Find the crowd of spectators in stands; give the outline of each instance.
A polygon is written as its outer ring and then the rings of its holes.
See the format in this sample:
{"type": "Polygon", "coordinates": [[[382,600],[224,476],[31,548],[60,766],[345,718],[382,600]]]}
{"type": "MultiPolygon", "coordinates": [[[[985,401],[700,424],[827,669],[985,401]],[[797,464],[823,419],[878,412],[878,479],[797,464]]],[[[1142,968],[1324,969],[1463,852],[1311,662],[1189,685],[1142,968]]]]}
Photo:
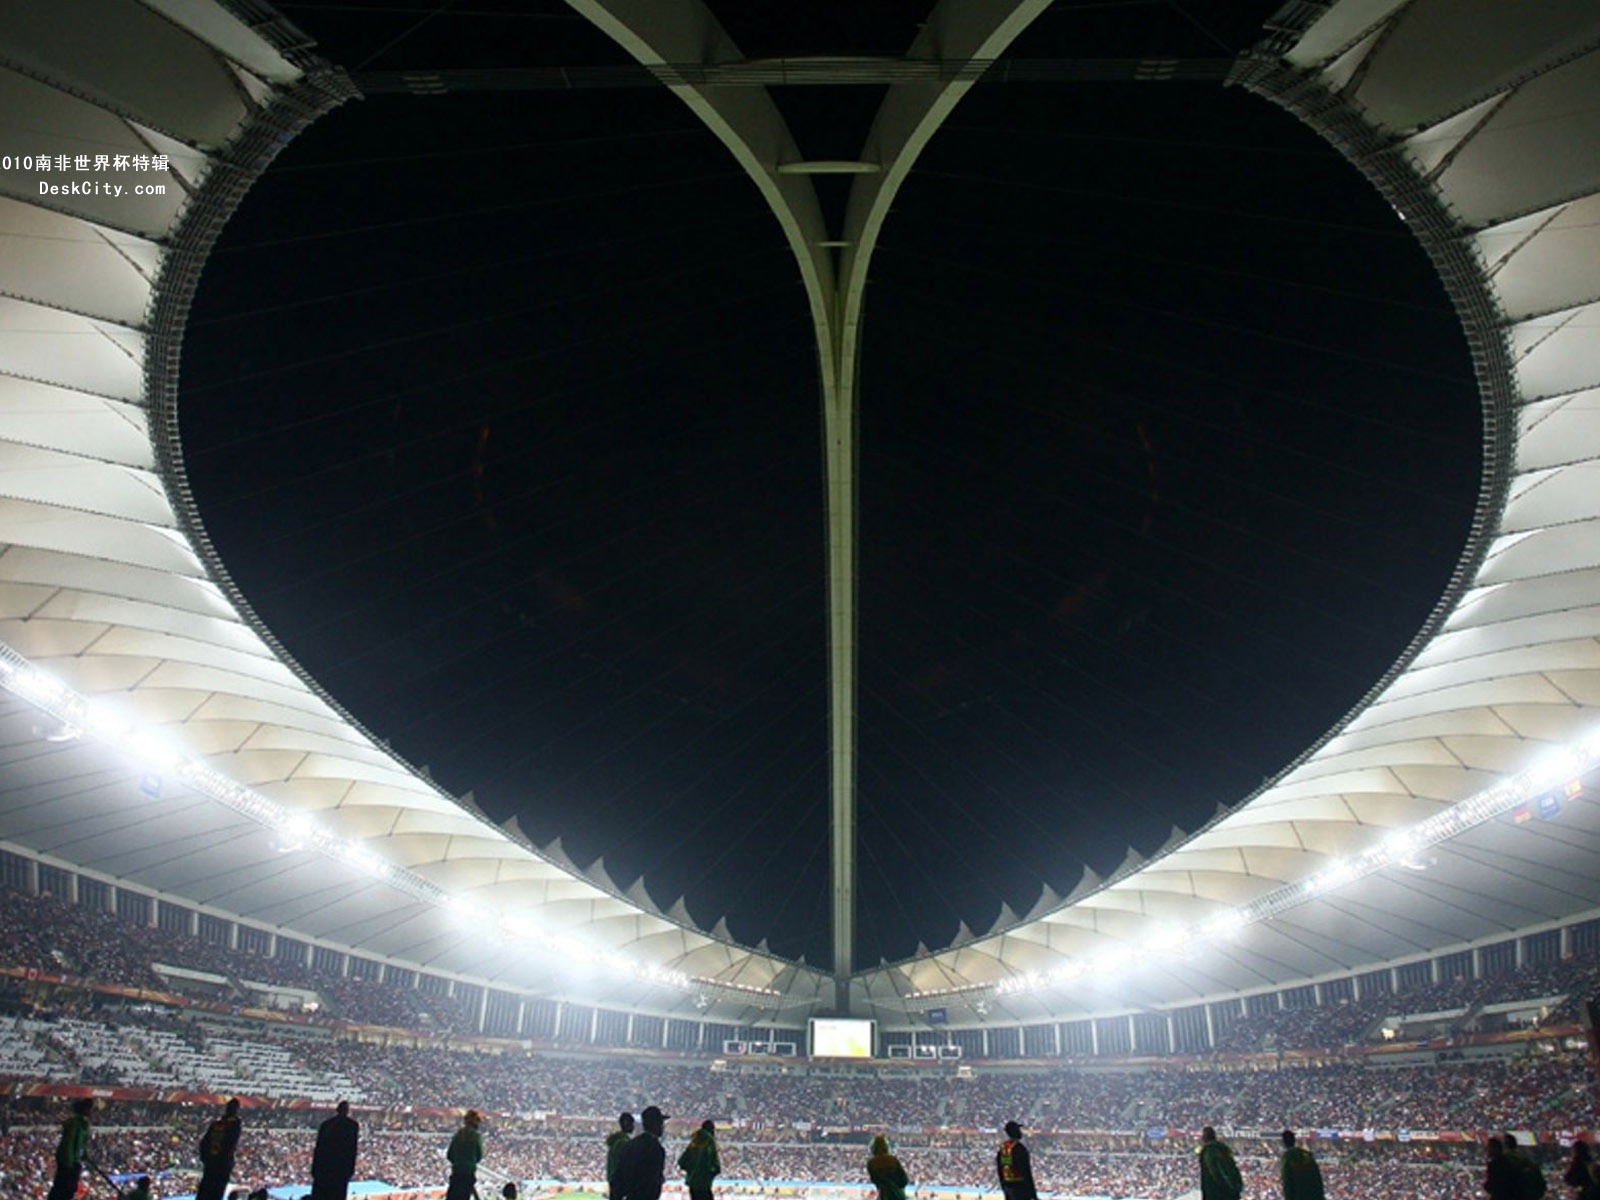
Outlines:
{"type": "MultiPolygon", "coordinates": [[[[665,1099],[670,1111],[699,1112],[759,1130],[801,1121],[821,1127],[992,1128],[1014,1115],[1039,1128],[1069,1130],[1197,1129],[1206,1124],[1405,1129],[1519,1127],[1579,1128],[1594,1120],[1588,1063],[1576,1052],[1528,1052],[1502,1057],[1389,1066],[1373,1056],[1313,1063],[1232,1060],[1115,1070],[1096,1064],[980,1071],[964,1079],[953,1066],[884,1066],[857,1070],[788,1069],[758,1060],[730,1060],[713,1072],[706,1062],[528,1053],[516,1049],[375,1044],[240,1020],[230,1023],[142,1006],[96,1015],[126,1050],[137,1050],[142,1040],[131,1032],[148,1026],[177,1034],[200,1049],[218,1038],[273,1047],[310,1073],[359,1081],[365,1105],[434,1108],[470,1105],[493,1112],[608,1119],[643,1096],[665,1099]]],[[[105,1066],[86,1071],[47,1020],[31,1025],[44,1052],[33,1065],[0,1057],[0,1074],[111,1085],[127,1082],[105,1066]]]]}
{"type": "MultiPolygon", "coordinates": [[[[706,1117],[717,1121],[725,1178],[859,1181],[867,1131],[886,1130],[915,1182],[976,1187],[992,1185],[994,1131],[1013,1118],[1035,1130],[1035,1170],[1045,1192],[1168,1198],[1193,1187],[1193,1160],[1185,1138],[1143,1138],[1145,1131],[1276,1128],[1417,1130],[1586,1129],[1595,1127],[1592,1072],[1585,1056],[1547,1042],[1519,1052],[1416,1051],[1409,1066],[1385,1066],[1402,1058],[1337,1053],[1342,1046],[1371,1040],[1380,1018],[1407,1013],[1458,1012],[1465,1030],[1483,1004],[1593,993],[1597,980],[1593,957],[1529,965],[1513,975],[1428,981],[1396,995],[1270,1012],[1218,1025],[1218,1054],[1161,1065],[1093,1062],[958,1071],[952,1064],[786,1065],[755,1058],[712,1062],[599,1055],[474,1043],[472,1001],[312,969],[307,963],[269,957],[0,887],[0,964],[123,987],[169,988],[154,964],[188,967],[221,976],[241,1007],[250,1003],[248,981],[315,992],[329,1014],[409,1032],[382,1044],[323,1026],[285,1027],[218,1010],[129,1003],[85,986],[8,989],[0,1013],[7,1042],[0,1050],[0,1080],[127,1084],[117,1063],[82,1060],[61,1018],[104,1023],[134,1053],[140,1029],[170,1032],[203,1053],[214,1038],[251,1041],[282,1050],[298,1063],[359,1082],[365,1134],[359,1175],[404,1187],[443,1183],[442,1149],[459,1110],[470,1105],[488,1113],[489,1166],[498,1174],[523,1179],[594,1180],[603,1136],[621,1112],[655,1102],[678,1116],[674,1137],[706,1117]],[[454,1033],[456,1044],[428,1043],[424,1031],[454,1033]],[[1260,1051],[1319,1050],[1312,1060],[1260,1051]]],[[[1331,1193],[1355,1200],[1442,1200],[1474,1190],[1471,1162],[1434,1143],[1368,1146],[1342,1142],[1320,1151],[1331,1193]]],[[[191,1172],[199,1109],[157,1103],[113,1106],[97,1118],[92,1153],[108,1171],[191,1172]]],[[[276,1108],[248,1115],[235,1181],[243,1185],[293,1183],[307,1177],[312,1115],[276,1108]]],[[[31,1100],[12,1113],[14,1128],[0,1128],[0,1177],[18,1200],[43,1198],[60,1112],[31,1100]]],[[[1274,1192],[1272,1145],[1255,1136],[1235,1147],[1253,1191],[1274,1192]]],[[[161,1185],[158,1195],[191,1190],[181,1173],[161,1185]]],[[[1571,1014],[1567,1000],[1550,1017],[1571,1014]]]]}
{"type": "MultiPolygon", "coordinates": [[[[1136,1137],[1031,1136],[1035,1177],[1042,1192],[1070,1195],[1165,1198],[1181,1195],[1195,1186],[1194,1145],[1189,1138],[1147,1142],[1136,1137]]],[[[1449,1147],[1396,1144],[1324,1143],[1316,1145],[1330,1193],[1351,1200],[1444,1200],[1474,1191],[1482,1150],[1475,1143],[1449,1147]]],[[[485,1125],[489,1178],[593,1184],[603,1174],[603,1125],[561,1132],[546,1124],[512,1121],[485,1125]]],[[[861,1136],[841,1142],[750,1137],[741,1127],[719,1128],[724,1188],[738,1181],[861,1182],[865,1150],[861,1136]]],[[[158,1177],[158,1195],[192,1191],[195,1135],[210,1113],[189,1108],[171,1110],[158,1123],[121,1127],[96,1127],[90,1150],[98,1168],[109,1174],[143,1172],[158,1177]]],[[[370,1113],[364,1120],[357,1178],[381,1180],[398,1189],[441,1185],[447,1170],[443,1155],[452,1122],[370,1113]]],[[[313,1122],[295,1123],[294,1113],[247,1114],[233,1181],[242,1188],[303,1184],[308,1179],[313,1122]]],[[[907,1132],[889,1135],[914,1184],[989,1190],[993,1189],[995,1133],[941,1137],[907,1132]]],[[[0,1135],[0,1175],[9,1194],[20,1200],[43,1200],[56,1130],[43,1124],[0,1135]]],[[[1277,1195],[1274,1140],[1256,1136],[1232,1139],[1251,1195],[1277,1195]]],[[[669,1144],[686,1140],[693,1121],[674,1121],[667,1134],[669,1144]]],[[[1547,1146],[1536,1151],[1551,1172],[1560,1150],[1547,1146]]],[[[111,1192],[96,1175],[89,1190],[111,1200],[111,1192]]]]}
{"type": "Polygon", "coordinates": [[[328,1014],[354,1021],[467,1035],[476,1031],[475,1006],[457,997],[433,994],[421,988],[393,986],[314,970],[304,964],[260,955],[210,942],[187,933],[141,924],[109,913],[86,910],[47,893],[35,895],[0,886],[0,964],[128,987],[167,991],[172,983],[155,972],[154,964],[178,966],[227,979],[232,999],[241,1003],[253,1002],[247,984],[253,982],[316,993],[328,1014]]]}
{"type": "Polygon", "coordinates": [[[1381,1040],[1383,1019],[1410,1014],[1453,1013],[1455,1018],[1441,1023],[1452,1033],[1477,1032],[1484,1024],[1477,1011],[1483,1005],[1511,1000],[1565,997],[1543,1016],[1545,1024],[1575,1021],[1575,995],[1592,994],[1600,983],[1600,965],[1586,956],[1522,966],[1514,972],[1487,975],[1483,978],[1458,977],[1415,985],[1395,994],[1377,994],[1358,1002],[1347,1000],[1319,1006],[1284,1008],[1234,1020],[1216,1032],[1215,1047],[1222,1052],[1250,1052],[1264,1050],[1322,1049],[1381,1040]]]}
{"type": "MultiPolygon", "coordinates": [[[[0,964],[113,984],[165,990],[174,984],[155,973],[157,962],[208,972],[227,981],[228,999],[246,1005],[262,999],[249,989],[250,982],[314,993],[324,1017],[467,1037],[478,1033],[477,997],[441,994],[443,980],[427,980],[431,987],[418,987],[409,973],[397,984],[313,969],[306,960],[304,944],[289,942],[282,957],[271,957],[183,932],[135,922],[112,913],[84,908],[47,893],[35,895],[0,885],[0,964]]],[[[1412,983],[1396,992],[1283,1008],[1215,1021],[1214,1050],[1224,1053],[1324,1049],[1380,1040],[1383,1018],[1411,1013],[1452,1012],[1459,1018],[1448,1031],[1465,1034],[1483,1027],[1480,1007],[1501,1001],[1561,997],[1544,1017],[1546,1023],[1575,1020],[1574,995],[1593,993],[1600,985],[1600,960],[1592,953],[1565,959],[1549,959],[1478,978],[1460,976],[1412,983]]]]}

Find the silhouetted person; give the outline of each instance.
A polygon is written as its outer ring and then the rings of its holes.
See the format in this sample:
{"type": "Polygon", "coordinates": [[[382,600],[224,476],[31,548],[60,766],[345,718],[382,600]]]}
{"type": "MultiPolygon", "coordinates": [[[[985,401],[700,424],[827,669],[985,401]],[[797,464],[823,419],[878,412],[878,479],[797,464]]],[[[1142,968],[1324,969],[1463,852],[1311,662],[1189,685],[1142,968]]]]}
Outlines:
{"type": "Polygon", "coordinates": [[[605,1139],[606,1151],[606,1179],[611,1197],[615,1200],[615,1181],[618,1161],[623,1148],[632,1138],[636,1122],[631,1112],[622,1112],[619,1117],[619,1129],[611,1132],[605,1139]]]}
{"type": "Polygon", "coordinates": [[[1600,1200],[1600,1177],[1591,1147],[1586,1141],[1578,1140],[1572,1145],[1572,1156],[1563,1175],[1563,1182],[1570,1188],[1575,1189],[1574,1200],[1600,1200]]]}
{"type": "Polygon", "coordinates": [[[901,1161],[890,1152],[886,1136],[879,1134],[874,1137],[870,1146],[870,1156],[866,1164],[869,1178],[877,1190],[879,1200],[906,1200],[906,1190],[909,1180],[901,1161]]]}
{"type": "Polygon", "coordinates": [[[1293,1131],[1284,1130],[1281,1137],[1284,1148],[1280,1161],[1280,1178],[1284,1200],[1324,1200],[1324,1187],[1320,1168],[1311,1152],[1304,1146],[1298,1145],[1293,1131]]]}
{"type": "Polygon", "coordinates": [[[1523,1200],[1541,1200],[1548,1188],[1541,1167],[1528,1153],[1520,1148],[1514,1134],[1505,1131],[1502,1137],[1505,1158],[1510,1161],[1517,1175],[1519,1194],[1523,1200]]]}
{"type": "Polygon", "coordinates": [[[196,1190],[195,1200],[222,1200],[228,1188],[242,1125],[239,1115],[240,1102],[235,1098],[227,1102],[223,1115],[210,1123],[199,1141],[198,1152],[202,1167],[202,1175],[196,1190]]]}
{"type": "Polygon", "coordinates": [[[1207,1126],[1202,1131],[1202,1139],[1198,1154],[1200,1167],[1202,1200],[1238,1200],[1242,1194],[1242,1177],[1230,1147],[1218,1139],[1213,1127],[1207,1126]]]}
{"type": "Polygon", "coordinates": [[[616,1177],[612,1191],[612,1200],[659,1200],[663,1184],[666,1156],[661,1141],[666,1117],[656,1105],[645,1107],[640,1117],[641,1132],[623,1147],[618,1160],[616,1177]]]}
{"type": "Polygon", "coordinates": [[[335,1114],[319,1126],[311,1164],[312,1184],[309,1200],[345,1200],[349,1184],[355,1172],[358,1154],[359,1123],[349,1116],[348,1101],[339,1101],[335,1114]]]}
{"type": "Polygon", "coordinates": [[[1038,1200],[1032,1169],[1030,1153],[1021,1140],[1023,1131],[1019,1123],[1013,1120],[1006,1123],[1004,1127],[1006,1138],[996,1155],[996,1165],[999,1181],[1005,1200],[1038,1200]]]}
{"type": "Polygon", "coordinates": [[[476,1169],[483,1157],[483,1140],[479,1131],[480,1115],[474,1110],[468,1110],[464,1116],[462,1126],[452,1138],[447,1151],[447,1157],[451,1170],[445,1200],[471,1200],[475,1191],[476,1169]]]}
{"type": "Polygon", "coordinates": [[[676,1164],[685,1174],[685,1184],[691,1200],[712,1200],[712,1185],[716,1176],[720,1174],[720,1160],[716,1143],[714,1122],[707,1118],[695,1132],[676,1164]]]}
{"type": "Polygon", "coordinates": [[[94,1101],[88,1097],[72,1101],[70,1115],[63,1123],[61,1135],[55,1151],[55,1172],[47,1200],[73,1200],[78,1190],[87,1148],[90,1126],[89,1117],[93,1110],[94,1101]]]}
{"type": "Polygon", "coordinates": [[[1506,1156],[1503,1143],[1499,1137],[1489,1137],[1485,1144],[1486,1160],[1483,1190],[1493,1200],[1520,1200],[1520,1189],[1515,1166],[1506,1156]]]}

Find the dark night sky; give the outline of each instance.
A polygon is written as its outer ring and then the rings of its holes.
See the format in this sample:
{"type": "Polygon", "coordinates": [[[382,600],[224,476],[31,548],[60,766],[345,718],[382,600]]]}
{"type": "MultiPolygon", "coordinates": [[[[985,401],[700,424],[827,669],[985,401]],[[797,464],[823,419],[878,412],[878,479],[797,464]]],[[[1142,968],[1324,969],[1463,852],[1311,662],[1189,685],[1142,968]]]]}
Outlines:
{"type": "MultiPolygon", "coordinates": [[[[190,479],[222,559],[273,632],[355,716],[442,783],[587,863],[601,854],[619,884],[640,874],[663,907],[681,894],[704,926],[726,913],[735,937],[827,962],[827,707],[820,399],[803,292],[774,220],[726,152],[664,89],[372,98],[339,109],[292,144],[243,205],[206,270],[186,342],[181,418],[190,479]]],[[[1086,863],[1103,872],[1243,797],[1333,724],[1401,652],[1442,590],[1467,532],[1479,472],[1479,410],[1463,338],[1428,264],[1384,202],[1328,148],[1265,101],[1211,84],[979,85],[921,158],[887,223],[868,295],[861,412],[860,965],[950,941],[959,920],[986,929],[1003,901],[1024,912],[1044,881],[1065,892],[1086,863]]],[[[448,7],[318,2],[280,5],[341,66],[382,68],[620,63],[620,51],[555,1],[466,0],[448,7]]],[[[1012,57],[1232,56],[1276,3],[1059,3],[1019,40],[1012,57]]],[[[788,5],[719,1],[711,5],[748,55],[902,52],[929,4],[827,2],[797,23],[788,5]]],[[[787,90],[777,99],[812,157],[853,157],[882,90],[787,90]]]]}

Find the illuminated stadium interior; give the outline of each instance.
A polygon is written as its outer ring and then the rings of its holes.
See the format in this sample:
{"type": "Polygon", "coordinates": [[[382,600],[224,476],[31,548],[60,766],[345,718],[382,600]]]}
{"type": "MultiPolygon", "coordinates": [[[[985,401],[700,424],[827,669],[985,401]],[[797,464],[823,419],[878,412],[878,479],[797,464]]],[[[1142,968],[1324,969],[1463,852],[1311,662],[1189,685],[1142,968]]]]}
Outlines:
{"type": "MultiPolygon", "coordinates": [[[[228,1094],[247,1098],[256,1138],[234,1183],[299,1186],[309,1170],[308,1112],[348,1097],[369,1124],[363,1173],[380,1193],[442,1185],[439,1146],[467,1105],[491,1115],[484,1183],[603,1189],[601,1145],[619,1110],[662,1103],[675,1139],[714,1116],[724,1139],[723,1189],[862,1185],[867,1137],[887,1130],[918,1184],[971,1192],[992,1187],[997,1129],[1014,1118],[1036,1132],[1041,1188],[1059,1194],[1167,1198],[1193,1189],[1192,1139],[1208,1124],[1232,1139],[1253,1191],[1277,1187],[1275,1130],[1306,1128],[1343,1195],[1459,1195],[1487,1130],[1514,1129],[1551,1148],[1594,1126],[1594,1083],[1580,1023],[1600,975],[1600,226],[1600,20],[1589,3],[1463,4],[1456,0],[1290,0],[1233,46],[1206,5],[1165,9],[1209,54],[1047,57],[1049,0],[945,0],[866,20],[849,57],[759,53],[795,31],[703,0],[577,0],[522,15],[552,22],[545,59],[587,46],[588,59],[420,74],[337,61],[316,30],[359,18],[242,0],[87,0],[12,4],[0,16],[0,624],[0,1078],[11,1084],[4,1174],[38,1197],[62,1099],[92,1094],[131,1115],[98,1136],[108,1169],[162,1172],[160,1195],[193,1191],[185,1129],[228,1094]],[[866,584],[875,562],[863,430],[876,281],[916,173],[970,93],[1106,79],[1123,88],[1211,87],[1301,122],[1420,247],[1463,334],[1481,414],[1480,472],[1465,542],[1408,639],[1256,787],[1184,800],[1166,839],[1098,871],[1084,852],[1075,887],[1021,880],[1037,896],[946,944],[905,954],[863,918],[885,860],[869,825],[874,764],[866,584]],[[746,208],[758,197],[806,372],[819,542],[795,591],[811,622],[815,720],[808,786],[767,806],[816,823],[814,920],[792,943],[658,899],[474,795],[439,781],[263,620],[193,484],[248,421],[217,398],[278,370],[248,360],[201,286],[250,287],[229,223],[303,133],[335,126],[345,106],[502,91],[529,106],[562,89],[665,103],[716,151],[746,208]],[[849,91],[861,116],[860,150],[809,147],[838,121],[822,97],[849,91]],[[206,382],[184,394],[179,359],[197,353],[206,382]],[[909,40],[885,57],[884,28],[909,40]]],[[[401,42],[427,59],[429,25],[452,7],[420,6],[371,47],[379,67],[401,42]]],[[[478,432],[476,520],[499,537],[488,496],[487,420],[478,432]]],[[[337,311],[330,347],[366,337],[362,299],[337,311]]],[[[400,660],[360,684],[415,704],[400,660]]],[[[777,851],[746,887],[777,892],[785,861],[777,851]]],[[[1382,469],[1397,486],[1433,477],[1401,461],[1382,469]]],[[[629,280],[641,312],[676,298],[629,280]]],[[[975,819],[1000,825],[1013,807],[988,796],[975,819]]],[[[941,890],[932,868],[905,873],[906,890],[941,890]]],[[[268,306],[252,322],[270,346],[280,316],[268,306]]],[[[1304,650],[1338,658],[1340,632],[1304,650]]]]}

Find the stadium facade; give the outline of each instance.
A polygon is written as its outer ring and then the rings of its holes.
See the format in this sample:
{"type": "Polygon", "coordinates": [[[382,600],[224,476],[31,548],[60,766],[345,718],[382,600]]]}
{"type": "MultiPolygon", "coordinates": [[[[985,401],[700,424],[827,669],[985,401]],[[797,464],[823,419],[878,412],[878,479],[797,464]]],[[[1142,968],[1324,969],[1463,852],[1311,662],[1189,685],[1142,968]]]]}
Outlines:
{"type": "MultiPolygon", "coordinates": [[[[447,794],[344,713],[258,621],[209,544],[186,485],[176,414],[178,355],[190,301],[210,247],[251,184],[299,131],[356,94],[287,21],[254,0],[90,0],[9,5],[0,17],[0,835],[24,886],[38,887],[40,867],[159,921],[264,934],[266,948],[447,980],[515,999],[517,1014],[572,1002],[594,1013],[641,1013],[698,1028],[794,1030],[821,1010],[870,1016],[901,1038],[937,1008],[983,1052],[1025,1027],[1057,1030],[1034,1049],[1062,1054],[1062,1021],[1126,1028],[1128,1044],[1210,1038],[1206,1004],[1309,987],[1359,991],[1360,979],[1452,955],[1540,955],[1587,935],[1600,903],[1600,811],[1591,774],[1600,756],[1600,24],[1592,4],[1369,0],[1286,4],[1230,80],[1306,121],[1380,190],[1432,259],[1466,330],[1484,407],[1484,475],[1472,534],[1430,621],[1354,712],[1255,794],[1223,807],[1205,828],[1074,889],[911,961],[852,971],[855,562],[854,368],[870,251],[897,187],[971,78],[893,84],[863,152],[842,237],[824,228],[802,157],[766,92],[664,78],[760,186],[795,254],[817,332],[828,464],[836,972],[782,959],[609,880],[447,794]]],[[[573,6],[648,67],[740,55],[698,0],[573,0],[573,6]]],[[[944,0],[910,52],[970,62],[996,58],[1047,4],[944,0]]]]}

